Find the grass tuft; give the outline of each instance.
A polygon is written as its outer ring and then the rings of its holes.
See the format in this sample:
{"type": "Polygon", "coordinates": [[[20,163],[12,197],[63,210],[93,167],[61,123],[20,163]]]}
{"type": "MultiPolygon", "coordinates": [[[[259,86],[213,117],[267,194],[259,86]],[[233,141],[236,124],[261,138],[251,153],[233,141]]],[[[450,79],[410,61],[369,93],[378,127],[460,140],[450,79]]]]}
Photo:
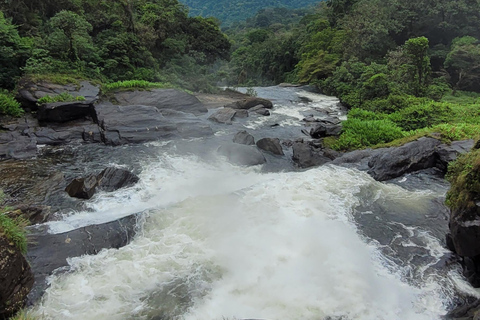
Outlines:
{"type": "Polygon", "coordinates": [[[176,88],[173,84],[166,82],[151,82],[143,80],[128,80],[124,81],[120,81],[112,83],[102,84],[102,91],[105,92],[115,91],[128,90],[144,89],[163,88],[176,88]]]}

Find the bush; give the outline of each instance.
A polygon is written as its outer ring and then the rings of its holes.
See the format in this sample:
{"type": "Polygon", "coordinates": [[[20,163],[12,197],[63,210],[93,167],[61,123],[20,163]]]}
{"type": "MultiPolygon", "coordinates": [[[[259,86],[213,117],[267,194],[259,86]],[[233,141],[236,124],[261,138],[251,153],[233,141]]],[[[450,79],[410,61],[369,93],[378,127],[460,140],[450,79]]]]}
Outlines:
{"type": "Polygon", "coordinates": [[[339,150],[357,149],[377,145],[375,144],[386,143],[403,137],[404,135],[401,129],[389,120],[362,120],[353,118],[343,122],[343,131],[340,137],[336,142],[332,144],[332,148],[339,150]]]}
{"type": "Polygon", "coordinates": [[[0,235],[5,236],[8,241],[12,243],[24,254],[26,253],[27,249],[27,243],[25,227],[28,225],[28,222],[20,217],[13,219],[7,216],[8,208],[0,209],[0,235]]]}
{"type": "Polygon", "coordinates": [[[23,115],[24,111],[21,107],[20,103],[10,94],[9,93],[0,91],[0,114],[8,115],[16,117],[21,117],[19,116],[23,115]]]}
{"type": "Polygon", "coordinates": [[[151,82],[143,80],[126,80],[124,81],[120,81],[112,83],[107,83],[102,86],[102,90],[105,92],[119,90],[127,90],[157,88],[170,88],[175,87],[169,83],[155,82],[151,82]]]}
{"type": "Polygon", "coordinates": [[[394,113],[390,115],[389,119],[394,122],[404,130],[409,131],[428,127],[449,121],[452,113],[452,109],[448,103],[443,103],[432,101],[411,106],[394,113]]]}
{"type": "Polygon", "coordinates": [[[384,119],[389,116],[387,115],[382,113],[378,113],[367,110],[366,110],[359,108],[353,108],[355,109],[351,109],[348,113],[348,117],[349,119],[368,120],[380,120],[384,119]]]}
{"type": "Polygon", "coordinates": [[[85,101],[85,97],[81,96],[77,96],[75,97],[71,95],[71,94],[67,92],[64,92],[60,94],[55,96],[45,96],[37,100],[37,104],[51,103],[58,102],[66,102],[81,101],[85,101]]]}

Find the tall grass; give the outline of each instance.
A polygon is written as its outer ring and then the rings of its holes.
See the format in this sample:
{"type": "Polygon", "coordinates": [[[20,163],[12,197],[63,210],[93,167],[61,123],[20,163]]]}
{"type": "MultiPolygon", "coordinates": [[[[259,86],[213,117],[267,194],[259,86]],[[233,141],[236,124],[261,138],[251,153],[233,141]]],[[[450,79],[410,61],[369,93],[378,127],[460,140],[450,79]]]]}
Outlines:
{"type": "Polygon", "coordinates": [[[123,90],[136,89],[140,89],[163,88],[174,88],[175,86],[167,82],[163,83],[164,82],[151,82],[143,80],[126,80],[124,81],[120,81],[112,83],[107,83],[102,85],[102,91],[106,92],[113,91],[123,90]]]}
{"type": "Polygon", "coordinates": [[[85,101],[85,97],[81,96],[77,96],[75,97],[71,95],[71,94],[67,92],[63,92],[63,93],[53,96],[51,96],[47,95],[37,100],[37,104],[51,103],[60,102],[68,102],[81,101],[85,101]]]}

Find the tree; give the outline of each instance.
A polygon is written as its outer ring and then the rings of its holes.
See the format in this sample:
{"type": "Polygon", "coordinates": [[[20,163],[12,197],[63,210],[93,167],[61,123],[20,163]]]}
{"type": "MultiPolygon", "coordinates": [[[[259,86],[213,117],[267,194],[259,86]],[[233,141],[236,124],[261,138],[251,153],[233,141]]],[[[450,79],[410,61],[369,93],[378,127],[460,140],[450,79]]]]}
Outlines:
{"type": "Polygon", "coordinates": [[[455,91],[459,89],[473,90],[478,91],[480,90],[480,42],[476,38],[468,36],[458,38],[454,39],[450,51],[447,55],[444,65],[451,77],[451,82],[455,91]]]}
{"type": "Polygon", "coordinates": [[[10,89],[14,87],[15,79],[21,75],[21,69],[25,64],[31,50],[32,40],[28,38],[24,38],[20,37],[15,26],[11,24],[10,20],[5,18],[3,12],[0,11],[0,88],[8,88],[10,89]]]}
{"type": "Polygon", "coordinates": [[[410,66],[408,66],[408,71],[410,76],[410,80],[413,86],[413,90],[415,95],[419,96],[423,94],[426,87],[430,69],[430,59],[428,55],[429,43],[428,39],[425,37],[419,37],[417,38],[412,38],[406,41],[404,46],[406,54],[410,62],[410,66]]]}

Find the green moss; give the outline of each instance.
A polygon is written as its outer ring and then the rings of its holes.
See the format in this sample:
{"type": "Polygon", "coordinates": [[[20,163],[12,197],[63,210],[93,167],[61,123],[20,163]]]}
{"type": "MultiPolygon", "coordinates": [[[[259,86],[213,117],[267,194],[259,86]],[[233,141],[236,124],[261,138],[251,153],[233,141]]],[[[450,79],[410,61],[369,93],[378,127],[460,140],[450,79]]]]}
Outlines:
{"type": "Polygon", "coordinates": [[[66,102],[81,101],[85,101],[85,97],[81,96],[77,96],[75,97],[70,94],[67,92],[63,92],[63,93],[53,96],[45,96],[39,99],[38,98],[37,104],[51,103],[58,102],[66,102]]]}
{"type": "Polygon", "coordinates": [[[451,184],[450,190],[448,192],[446,198],[446,204],[452,209],[466,209],[476,207],[476,202],[480,200],[480,149],[475,149],[468,153],[460,156],[459,155],[458,159],[450,164],[446,178],[451,184]]]}
{"type": "Polygon", "coordinates": [[[120,81],[112,83],[102,84],[102,91],[105,92],[115,91],[130,90],[146,89],[161,88],[173,88],[177,87],[170,83],[156,82],[152,82],[141,80],[128,80],[124,81],[120,81]]]}

